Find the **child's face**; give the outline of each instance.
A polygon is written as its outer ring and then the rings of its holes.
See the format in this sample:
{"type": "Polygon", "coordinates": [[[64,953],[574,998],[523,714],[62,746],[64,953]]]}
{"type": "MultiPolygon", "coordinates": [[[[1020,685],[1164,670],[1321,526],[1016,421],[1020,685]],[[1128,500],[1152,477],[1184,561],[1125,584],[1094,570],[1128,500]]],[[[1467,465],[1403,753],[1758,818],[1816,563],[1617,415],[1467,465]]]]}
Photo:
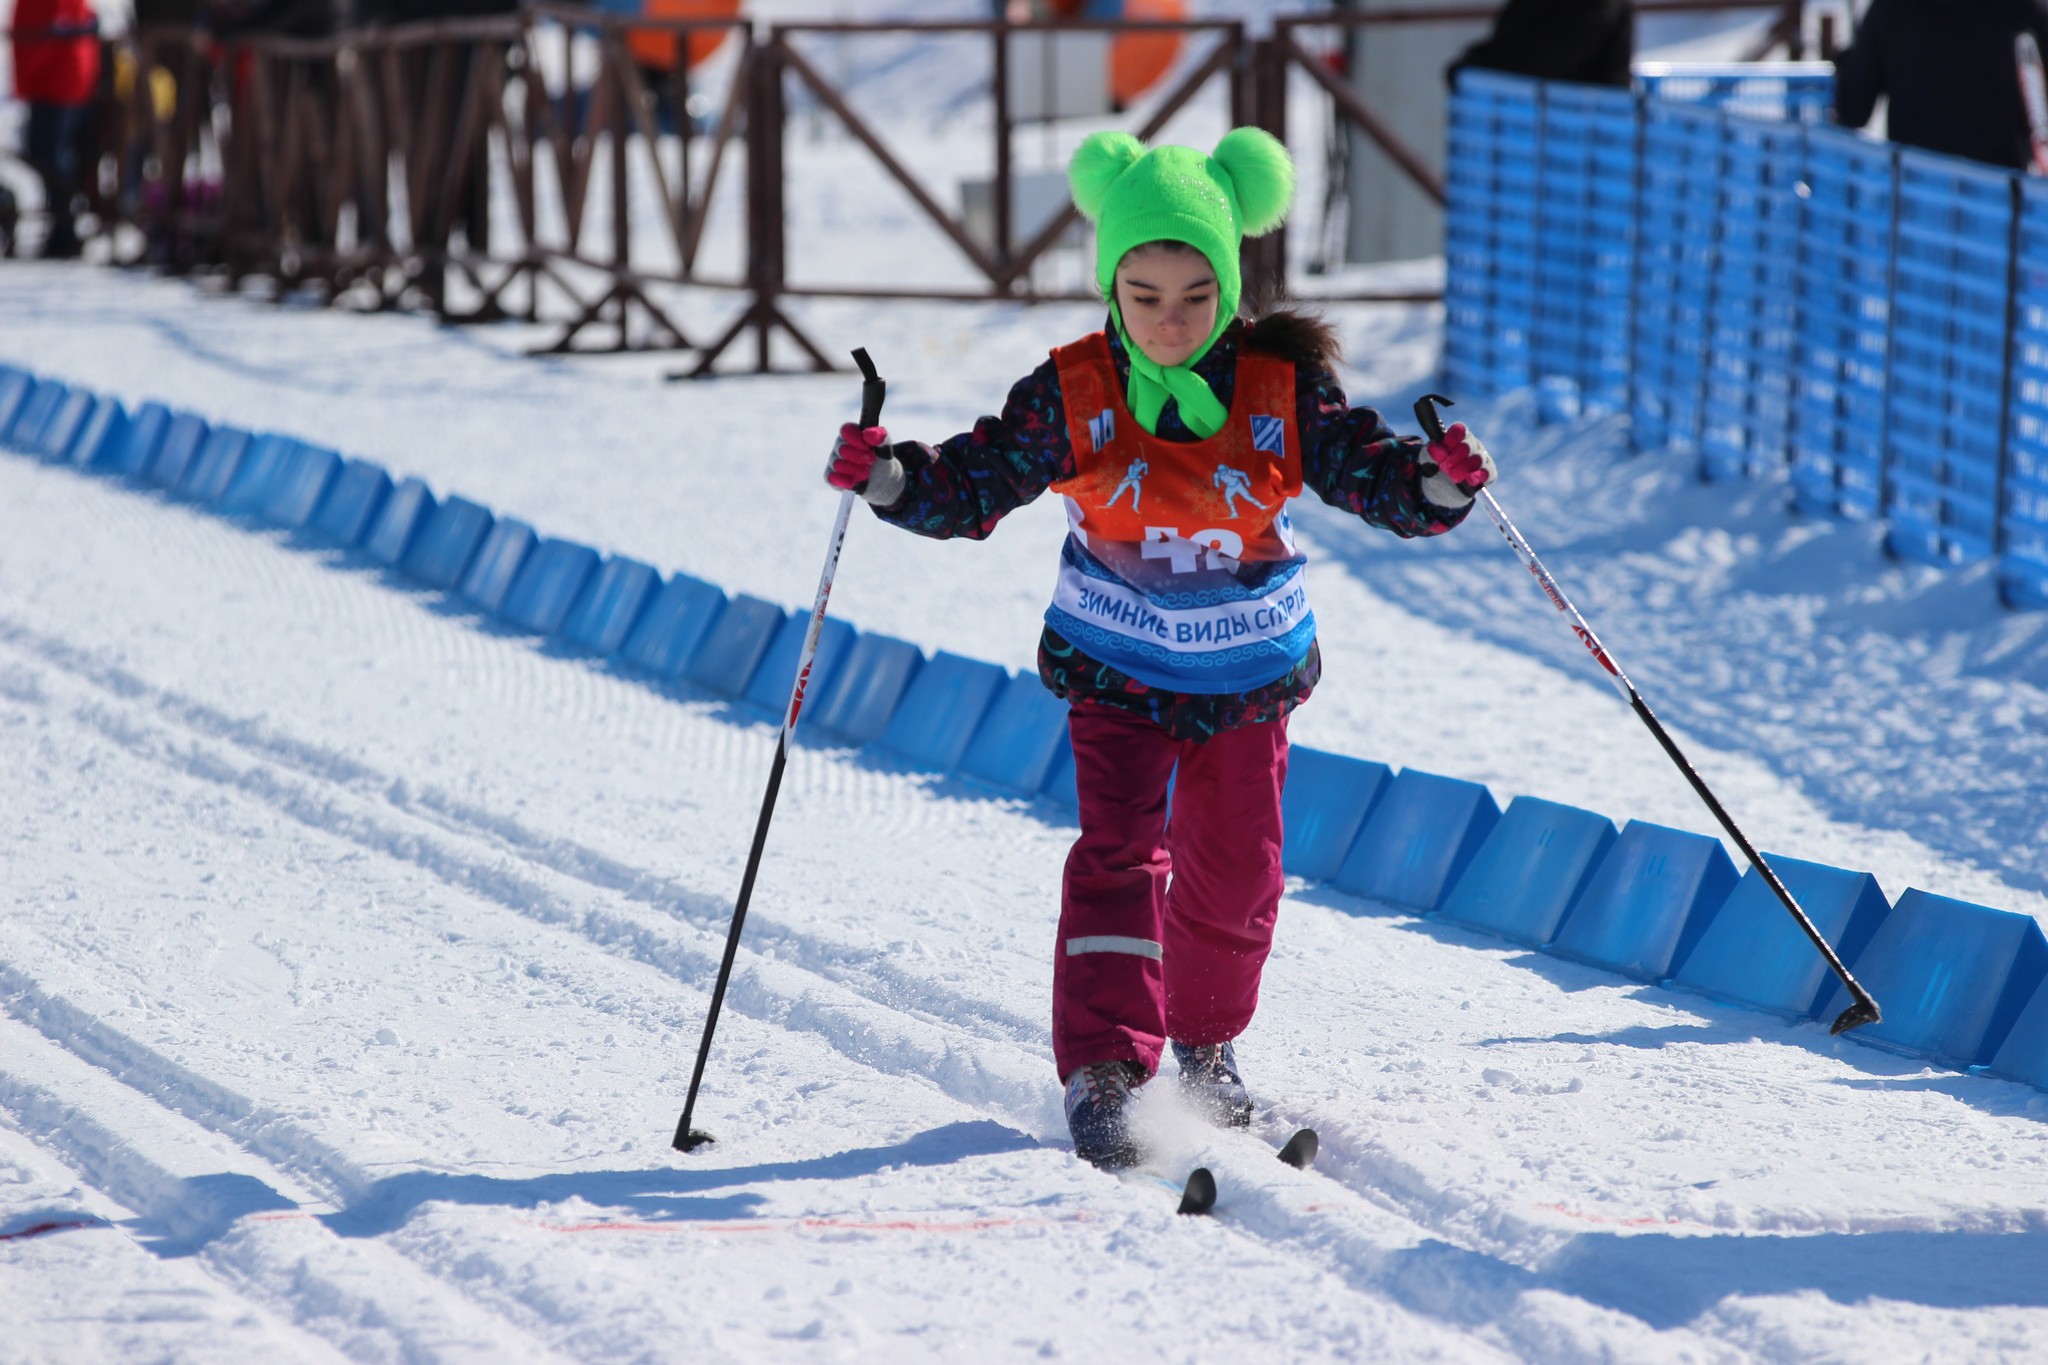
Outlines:
{"type": "Polygon", "coordinates": [[[1185,362],[1210,336],[1216,322],[1218,289],[1213,267],[1200,251],[1144,246],[1127,253],[1117,267],[1114,278],[1116,300],[1128,339],[1158,365],[1169,368],[1185,362]]]}

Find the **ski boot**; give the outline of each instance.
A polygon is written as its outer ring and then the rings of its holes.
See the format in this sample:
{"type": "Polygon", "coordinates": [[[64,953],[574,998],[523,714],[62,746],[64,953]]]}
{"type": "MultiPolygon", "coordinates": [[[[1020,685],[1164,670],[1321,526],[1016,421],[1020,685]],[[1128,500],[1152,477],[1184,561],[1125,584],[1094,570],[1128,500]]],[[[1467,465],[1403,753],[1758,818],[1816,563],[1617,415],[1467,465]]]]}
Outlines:
{"type": "Polygon", "coordinates": [[[1222,1127],[1249,1128],[1254,1108],[1236,1065],[1232,1044],[1227,1041],[1215,1044],[1193,1045],[1173,1041],[1171,1047],[1180,1067],[1180,1081],[1184,1093],[1203,1115],[1222,1127]]]}
{"type": "Polygon", "coordinates": [[[1077,1156],[1103,1169],[1116,1170],[1137,1164],[1141,1156],[1128,1128],[1126,1110],[1133,1090],[1148,1078],[1142,1066],[1135,1061],[1107,1061],[1080,1067],[1066,1079],[1064,1104],[1077,1156]]]}

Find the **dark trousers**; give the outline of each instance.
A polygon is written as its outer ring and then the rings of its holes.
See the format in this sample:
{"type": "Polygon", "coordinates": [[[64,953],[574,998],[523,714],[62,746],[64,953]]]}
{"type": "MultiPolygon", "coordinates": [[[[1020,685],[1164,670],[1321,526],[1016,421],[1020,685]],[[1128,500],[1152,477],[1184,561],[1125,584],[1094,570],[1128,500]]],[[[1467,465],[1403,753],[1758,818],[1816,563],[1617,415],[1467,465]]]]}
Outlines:
{"type": "Polygon", "coordinates": [[[1156,1072],[1167,1039],[1204,1045],[1231,1040],[1251,1022],[1283,890],[1281,800],[1288,760],[1285,719],[1224,731],[1199,744],[1176,740],[1142,717],[1112,707],[1082,703],[1070,710],[1081,832],[1066,863],[1054,975],[1053,1041],[1059,1075],[1097,1061],[1134,1060],[1156,1072]],[[1166,793],[1173,783],[1171,820],[1166,793]]]}
{"type": "Polygon", "coordinates": [[[26,158],[41,179],[51,226],[42,251],[45,256],[76,255],[79,243],[75,221],[75,200],[83,187],[84,143],[93,111],[89,105],[65,106],[32,102],[29,107],[25,148],[26,158]]]}

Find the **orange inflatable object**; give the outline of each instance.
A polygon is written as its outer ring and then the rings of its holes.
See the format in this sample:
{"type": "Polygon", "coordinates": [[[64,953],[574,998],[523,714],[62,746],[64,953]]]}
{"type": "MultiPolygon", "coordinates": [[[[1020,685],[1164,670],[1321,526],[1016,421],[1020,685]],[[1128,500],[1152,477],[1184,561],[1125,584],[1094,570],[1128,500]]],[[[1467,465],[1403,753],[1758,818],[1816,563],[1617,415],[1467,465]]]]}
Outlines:
{"type": "MultiPolygon", "coordinates": [[[[1134,32],[1119,34],[1112,42],[1110,81],[1112,98],[1118,108],[1126,107],[1165,75],[1180,53],[1184,35],[1171,32],[1134,32]]],[[[1188,17],[1186,0],[1123,0],[1122,17],[1128,20],[1182,21],[1188,17]]]]}
{"type": "MultiPolygon", "coordinates": [[[[673,21],[737,18],[741,0],[643,0],[642,13],[646,18],[673,21]]],[[[658,30],[641,28],[628,30],[628,45],[634,60],[641,66],[666,71],[674,70],[677,58],[677,34],[658,30]]],[[[686,65],[693,69],[717,51],[730,35],[731,29],[693,31],[686,39],[686,65]]]]}

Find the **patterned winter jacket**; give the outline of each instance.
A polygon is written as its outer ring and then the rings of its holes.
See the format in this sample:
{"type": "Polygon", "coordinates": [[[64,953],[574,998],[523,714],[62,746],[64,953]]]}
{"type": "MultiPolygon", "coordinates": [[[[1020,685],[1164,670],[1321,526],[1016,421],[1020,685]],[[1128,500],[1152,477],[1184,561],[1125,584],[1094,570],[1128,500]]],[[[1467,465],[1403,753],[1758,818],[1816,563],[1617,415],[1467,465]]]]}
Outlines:
{"type": "MultiPolygon", "coordinates": [[[[906,490],[896,503],[874,510],[885,521],[933,538],[985,539],[1004,516],[1077,472],[1056,362],[1049,360],[1013,386],[1000,416],[981,417],[971,430],[932,446],[903,441],[892,448],[910,472],[906,490]]],[[[1328,368],[1310,361],[1295,365],[1295,396],[1304,489],[1374,525],[1404,537],[1440,534],[1458,524],[1470,510],[1437,508],[1420,494],[1422,440],[1396,436],[1371,408],[1353,408],[1328,368]]],[[[1284,716],[1306,699],[1320,677],[1320,653],[1314,642],[1282,678],[1250,690],[1218,694],[1153,687],[1093,658],[1048,624],[1041,637],[1038,666],[1045,686],[1063,698],[1115,706],[1145,716],[1177,738],[1200,742],[1215,733],[1284,716]]],[[[1195,367],[1226,407],[1231,405],[1244,323],[1234,323],[1195,367]]],[[[1179,443],[1195,440],[1170,398],[1156,425],[1158,438],[1179,443]]],[[[1129,357],[1112,327],[1106,329],[1118,380],[1128,384],[1129,357]]]]}

